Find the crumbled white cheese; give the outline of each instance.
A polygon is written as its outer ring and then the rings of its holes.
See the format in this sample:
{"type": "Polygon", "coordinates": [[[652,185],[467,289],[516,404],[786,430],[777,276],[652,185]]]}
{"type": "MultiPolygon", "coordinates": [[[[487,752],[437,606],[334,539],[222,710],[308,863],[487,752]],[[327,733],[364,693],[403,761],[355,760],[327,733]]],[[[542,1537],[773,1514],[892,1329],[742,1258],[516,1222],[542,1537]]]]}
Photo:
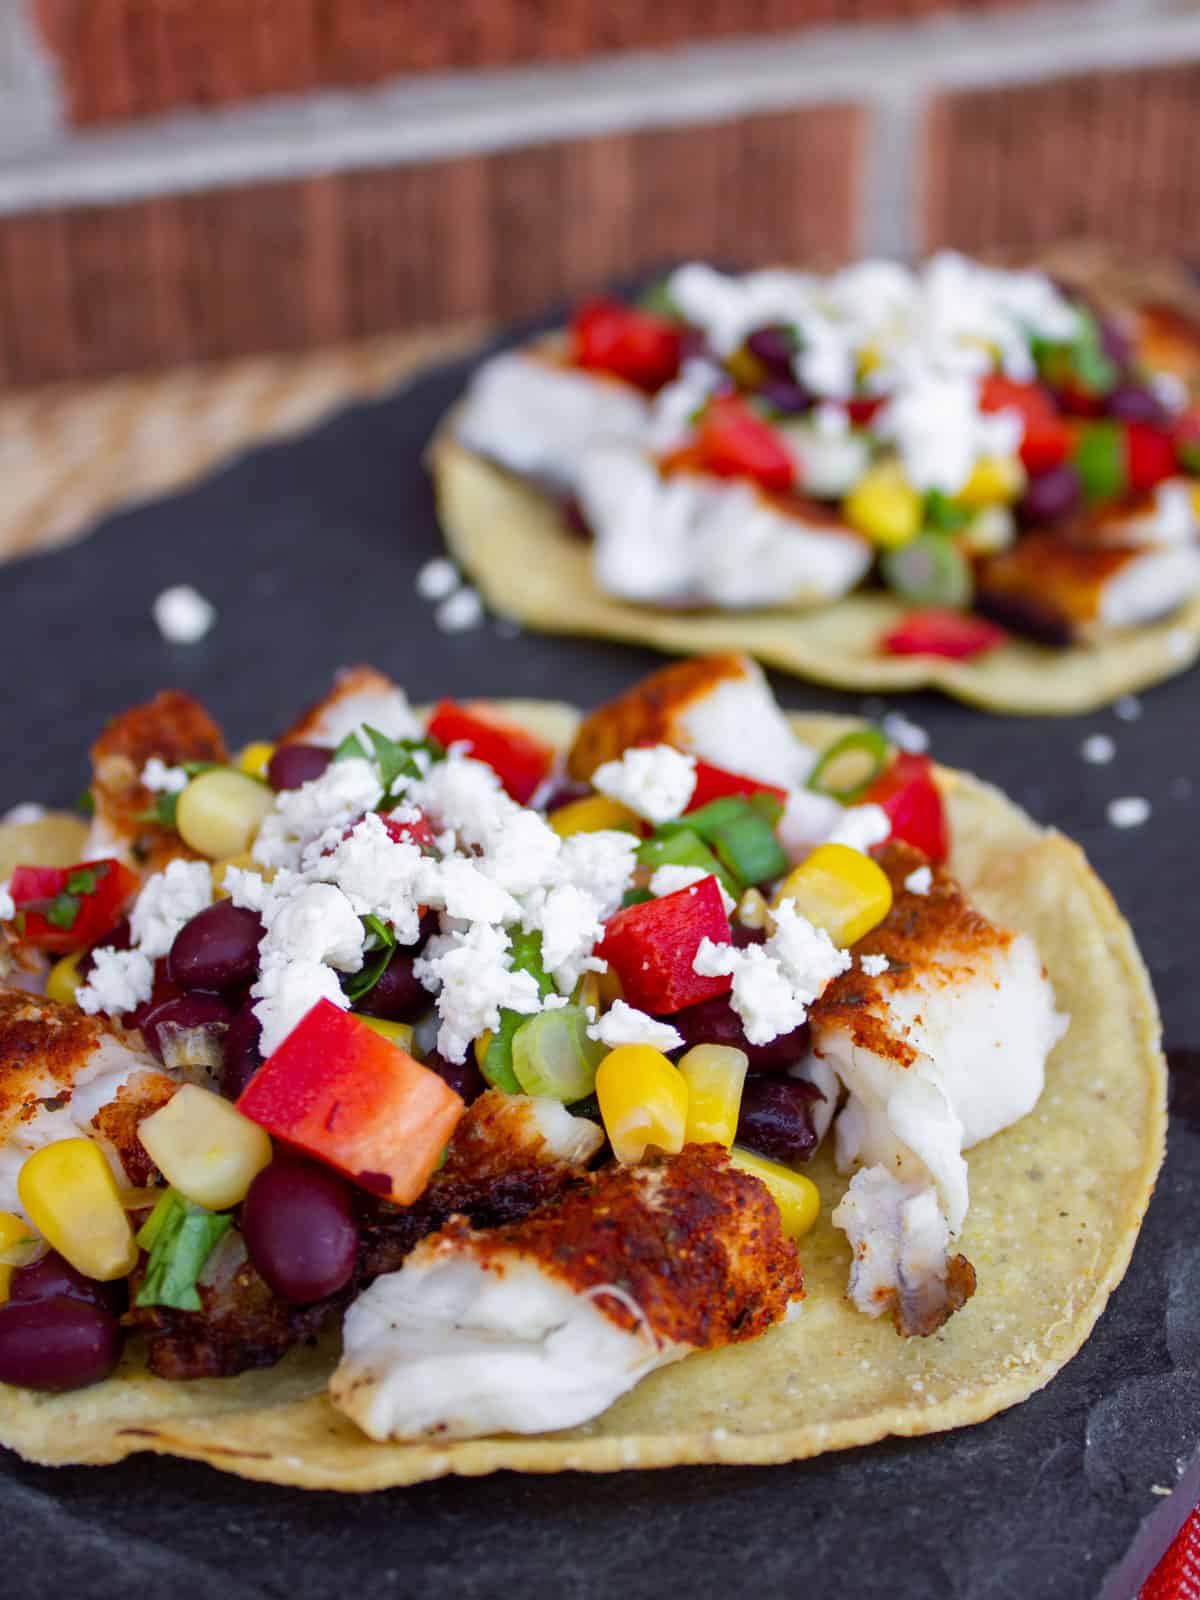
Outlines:
{"type": "Polygon", "coordinates": [[[104,1013],[118,1015],[130,1012],[150,997],[153,985],[153,964],[146,954],[137,949],[117,950],[104,947],[93,951],[93,964],[86,982],[76,990],[75,999],[80,1008],[88,1014],[104,1013]]]}
{"type": "Polygon", "coordinates": [[[1152,808],[1148,798],[1137,796],[1115,798],[1108,805],[1106,814],[1109,822],[1112,826],[1123,829],[1137,827],[1145,824],[1151,816],[1152,808]]]}
{"type": "Polygon", "coordinates": [[[146,763],[140,775],[141,784],[152,792],[177,794],[187,787],[189,779],[184,767],[167,765],[160,757],[152,756],[146,763]]]}
{"type": "Polygon", "coordinates": [[[428,601],[437,601],[445,599],[459,587],[461,576],[454,563],[444,558],[433,558],[422,565],[416,576],[415,587],[419,596],[428,601]]]}
{"type": "Polygon", "coordinates": [[[587,1028],[588,1036],[613,1049],[625,1045],[645,1045],[665,1053],[681,1048],[685,1042],[681,1034],[672,1026],[633,1007],[618,999],[598,1022],[587,1028]]]}
{"type": "Polygon", "coordinates": [[[653,452],[667,452],[683,445],[694,431],[694,419],[714,393],[729,386],[729,377],[720,366],[710,360],[691,358],[683,363],[678,377],[659,391],[652,402],[649,423],[645,438],[646,447],[653,452]]]}
{"type": "Polygon", "coordinates": [[[630,833],[616,830],[599,830],[595,832],[574,834],[564,842],[553,869],[553,882],[573,885],[585,891],[596,904],[598,917],[605,922],[618,909],[634,875],[639,840],[630,833]]]}
{"type": "MultiPolygon", "coordinates": [[[[358,916],[376,915],[393,926],[399,944],[414,944],[419,936],[419,886],[426,859],[413,841],[393,841],[377,812],[369,812],[333,850],[319,858],[312,869],[322,880],[338,885],[358,916]]],[[[226,885],[239,905],[245,892],[239,880],[235,888],[228,883],[236,868],[227,873],[226,885]]]]}
{"type": "Polygon", "coordinates": [[[827,934],[799,915],[792,900],[786,898],[773,912],[774,930],[765,943],[738,949],[731,945],[718,945],[706,938],[702,941],[693,962],[694,971],[705,976],[732,975],[731,1005],[740,1017],[750,1044],[765,1044],[805,1022],[809,1008],[833,978],[850,967],[851,955],[833,945],[827,934]]]}
{"type": "Polygon", "coordinates": [[[485,1031],[499,1028],[501,1008],[529,1015],[543,1009],[537,982],[531,973],[511,970],[510,940],[502,928],[479,922],[469,928],[434,937],[413,967],[420,983],[436,995],[441,1024],[438,1035],[438,1050],[451,1062],[462,1062],[473,1040],[485,1031]]]}
{"type": "Polygon", "coordinates": [[[863,954],[859,959],[859,964],[862,971],[869,976],[879,976],[891,969],[888,957],[883,954],[863,954]]]}
{"type": "Polygon", "coordinates": [[[930,737],[926,729],[912,721],[899,711],[890,711],[883,717],[881,728],[886,738],[898,748],[908,753],[917,754],[923,753],[929,748],[930,737]]]}
{"type": "Polygon", "coordinates": [[[262,823],[252,851],[255,862],[268,867],[298,867],[306,845],[323,840],[328,831],[344,829],[379,803],[383,793],[375,765],[366,759],[350,758],[332,762],[320,776],[294,790],[281,791],[276,797],[275,808],[262,823]]]}
{"type": "Polygon", "coordinates": [[[28,801],[14,805],[0,818],[0,822],[19,825],[32,823],[43,819],[47,814],[45,806],[37,802],[28,801]]]}
{"type": "Polygon", "coordinates": [[[184,925],[212,902],[212,881],[210,865],[207,861],[174,860],[162,872],[154,875],[144,884],[131,912],[130,921],[133,944],[151,960],[167,954],[177,934],[184,925]]]}
{"type": "Polygon", "coordinates": [[[561,884],[526,897],[522,913],[522,922],[526,929],[542,933],[542,963],[560,991],[570,993],[584,971],[602,966],[601,962],[592,957],[592,951],[603,935],[604,925],[598,901],[581,888],[572,884],[561,884]]]}
{"type": "Polygon", "coordinates": [[[624,751],[620,758],[604,763],[592,775],[594,789],[627,806],[639,816],[656,825],[676,819],[683,813],[695,790],[696,778],[696,758],[665,744],[646,748],[633,747],[624,751]]]}
{"type": "Polygon", "coordinates": [[[202,639],[213,627],[217,614],[214,606],[191,585],[183,584],[169,587],[158,595],[152,605],[153,618],[163,637],[173,644],[193,644],[202,639]]]}
{"type": "Polygon", "coordinates": [[[471,922],[512,923],[519,917],[520,909],[515,899],[501,886],[486,875],[474,861],[461,857],[451,857],[442,861],[427,860],[423,865],[420,882],[421,901],[434,909],[444,910],[449,916],[471,922]]]}
{"type": "Polygon", "coordinates": [[[846,808],[828,836],[827,842],[840,844],[864,853],[889,838],[891,833],[891,821],[886,812],[878,805],[868,804],[846,808]]]}
{"type": "Polygon", "coordinates": [[[979,408],[979,384],[974,377],[924,372],[895,393],[873,423],[880,437],[894,441],[909,483],[922,492],[936,489],[953,495],[963,488],[977,462],[983,457],[1008,458],[1016,454],[1023,435],[1022,419],[1014,410],[985,415],[979,408]]]}
{"type": "Polygon", "coordinates": [[[0,882],[0,922],[11,920],[15,915],[15,905],[10,890],[9,881],[0,882]]]}
{"type": "Polygon", "coordinates": [[[330,883],[307,884],[277,905],[260,947],[260,957],[263,963],[320,963],[344,972],[356,972],[361,968],[364,937],[363,926],[350,901],[340,888],[330,883]]]}
{"type": "Polygon", "coordinates": [[[915,869],[907,875],[904,881],[904,887],[908,892],[923,896],[930,894],[933,882],[933,876],[931,868],[926,864],[915,869]]]}
{"type": "MultiPolygon", "coordinates": [[[[662,897],[692,886],[713,875],[700,866],[666,864],[658,868],[651,877],[649,885],[650,893],[656,897],[662,897]]],[[[732,916],[737,904],[717,877],[717,884],[726,913],[732,916]]]]}
{"type": "Polygon", "coordinates": [[[444,633],[456,633],[468,631],[478,626],[483,618],[484,610],[482,601],[477,591],[472,587],[464,585],[438,604],[434,614],[436,626],[444,633]]]}
{"type": "Polygon", "coordinates": [[[1109,763],[1114,759],[1116,752],[1116,743],[1108,734],[1098,733],[1086,738],[1080,748],[1082,759],[1089,764],[1101,765],[1109,763]]]}
{"type": "Polygon", "coordinates": [[[324,998],[345,1011],[351,1003],[343,993],[336,974],[330,966],[316,960],[289,960],[277,958],[264,958],[261,972],[250,993],[255,1000],[254,1013],[261,1026],[260,1050],[268,1057],[286,1038],[314,1005],[324,998]]]}
{"type": "Polygon", "coordinates": [[[1125,695],[1118,698],[1113,706],[1113,711],[1118,720],[1125,722],[1132,722],[1138,720],[1142,714],[1142,703],[1136,695],[1125,695]]]}

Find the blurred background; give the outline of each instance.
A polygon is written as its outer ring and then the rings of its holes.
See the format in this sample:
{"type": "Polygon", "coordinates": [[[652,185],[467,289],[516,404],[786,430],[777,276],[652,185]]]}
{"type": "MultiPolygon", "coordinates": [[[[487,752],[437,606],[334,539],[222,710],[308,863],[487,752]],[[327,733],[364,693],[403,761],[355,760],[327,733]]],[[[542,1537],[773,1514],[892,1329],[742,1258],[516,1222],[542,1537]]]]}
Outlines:
{"type": "Polygon", "coordinates": [[[9,507],[0,537],[10,551],[66,535],[100,496],[98,439],[119,455],[120,491],[154,492],[201,468],[232,442],[299,425],[347,394],[369,392],[495,325],[621,275],[694,254],[732,266],[782,260],[828,265],[866,251],[915,257],[943,245],[1014,256],[1080,236],[1114,242],[1133,256],[1200,258],[1200,0],[1081,0],[1059,7],[1014,0],[304,0],[0,0],[0,450],[9,507]],[[36,387],[258,356],[336,351],[318,366],[250,367],[217,407],[195,378],[155,390],[132,431],[120,410],[13,401],[36,387]],[[184,465],[161,454],[184,412],[205,414],[184,465]],[[54,471],[47,480],[45,430],[54,426],[54,471]],[[36,463],[26,438],[42,429],[36,463]]]}

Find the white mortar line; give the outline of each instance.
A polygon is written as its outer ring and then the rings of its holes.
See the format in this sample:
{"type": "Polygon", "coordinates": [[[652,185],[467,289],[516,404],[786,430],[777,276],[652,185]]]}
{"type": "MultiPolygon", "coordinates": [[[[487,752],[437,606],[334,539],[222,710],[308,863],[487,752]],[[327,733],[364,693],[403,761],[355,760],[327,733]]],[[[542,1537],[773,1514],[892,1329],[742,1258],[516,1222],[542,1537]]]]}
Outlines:
{"type": "Polygon", "coordinates": [[[1119,0],[1103,5],[1049,6],[982,18],[938,18],[913,25],[826,29],[766,39],[600,59],[578,66],[527,68],[411,79],[355,94],[329,92],[259,103],[218,113],[184,114],[118,129],[76,133],[0,164],[0,213],[107,202],[367,167],[405,164],[579,138],[619,130],[723,121],[753,112],[848,100],[874,102],[882,89],[897,118],[929,95],[940,90],[1039,81],[1096,68],[1127,68],[1200,59],[1200,14],[1132,13],[1119,0]]]}
{"type": "Polygon", "coordinates": [[[26,0],[0,0],[0,164],[24,147],[44,145],[57,134],[64,120],[57,77],[49,55],[33,28],[26,0]]]}

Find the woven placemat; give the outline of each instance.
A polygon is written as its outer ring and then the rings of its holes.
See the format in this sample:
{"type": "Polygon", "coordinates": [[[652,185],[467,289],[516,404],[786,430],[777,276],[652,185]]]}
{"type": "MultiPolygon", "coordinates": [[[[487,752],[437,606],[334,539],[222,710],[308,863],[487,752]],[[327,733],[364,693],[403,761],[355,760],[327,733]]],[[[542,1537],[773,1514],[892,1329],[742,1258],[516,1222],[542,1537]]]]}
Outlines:
{"type": "Polygon", "coordinates": [[[84,535],[102,516],[123,506],[181,488],[253,444],[302,431],[347,402],[377,394],[431,364],[457,355],[484,336],[484,324],[473,322],[426,333],[388,336],[298,355],[260,356],[148,375],[0,394],[0,560],[60,546],[84,535]]]}

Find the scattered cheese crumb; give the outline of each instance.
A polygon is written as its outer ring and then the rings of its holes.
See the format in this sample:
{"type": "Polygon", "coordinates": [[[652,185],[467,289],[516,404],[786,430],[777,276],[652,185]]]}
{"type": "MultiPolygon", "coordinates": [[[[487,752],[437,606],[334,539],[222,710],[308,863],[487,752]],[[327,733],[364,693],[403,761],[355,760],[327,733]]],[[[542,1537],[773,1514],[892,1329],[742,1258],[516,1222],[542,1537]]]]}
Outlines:
{"type": "Polygon", "coordinates": [[[182,584],[169,587],[159,594],[152,604],[152,614],[162,636],[173,644],[193,644],[202,639],[212,628],[217,618],[216,608],[191,585],[182,584]]]}
{"type": "Polygon", "coordinates": [[[1098,733],[1087,737],[1082,744],[1080,753],[1086,763],[1098,765],[1107,764],[1113,760],[1116,752],[1116,743],[1108,734],[1098,733]]]}
{"type": "Polygon", "coordinates": [[[0,883],[0,922],[11,920],[15,915],[15,905],[10,892],[8,881],[0,883]]]}
{"type": "Polygon", "coordinates": [[[1138,720],[1142,714],[1142,705],[1140,699],[1133,695],[1126,695],[1117,699],[1113,707],[1114,714],[1121,722],[1132,722],[1138,720]]]}
{"type": "Polygon", "coordinates": [[[416,576],[415,587],[419,597],[429,601],[437,601],[445,599],[457,589],[461,582],[461,576],[455,564],[444,558],[434,558],[422,565],[416,576]]]}
{"type": "Polygon", "coordinates": [[[14,806],[0,819],[3,823],[21,825],[38,821],[46,816],[46,808],[38,802],[23,802],[14,806]]]}
{"type": "Polygon", "coordinates": [[[436,624],[441,631],[448,633],[464,632],[474,628],[482,621],[484,611],[483,604],[477,591],[469,586],[463,586],[439,604],[434,614],[436,624]]]}
{"type": "Polygon", "coordinates": [[[685,1041],[678,1031],[671,1026],[652,1017],[618,999],[599,1021],[587,1029],[588,1036],[612,1049],[624,1045],[645,1045],[665,1053],[682,1047],[685,1041]]]}
{"type": "Polygon", "coordinates": [[[1150,817],[1152,808],[1148,800],[1140,795],[1113,799],[1107,807],[1107,817],[1110,824],[1118,828],[1131,828],[1143,825],[1150,817]]]}
{"type": "MultiPolygon", "coordinates": [[[[657,898],[688,888],[713,875],[702,867],[672,864],[666,864],[656,869],[649,882],[650,893],[657,898]]],[[[717,884],[726,913],[732,915],[737,904],[717,878],[717,884]]]]}
{"type": "Polygon", "coordinates": [[[862,971],[869,976],[878,976],[888,971],[890,967],[889,959],[883,954],[865,954],[860,957],[860,966],[862,971]]]}
{"type": "Polygon", "coordinates": [[[1172,660],[1177,661],[1189,660],[1196,648],[1196,638],[1187,628],[1178,627],[1173,629],[1168,633],[1167,642],[1168,653],[1172,660]]]}
{"type": "Polygon", "coordinates": [[[920,895],[928,895],[931,889],[933,881],[933,875],[930,866],[922,866],[913,870],[904,880],[904,886],[907,891],[920,895]]]}
{"type": "Polygon", "coordinates": [[[924,728],[908,719],[904,714],[898,711],[890,711],[883,717],[881,727],[886,738],[904,752],[915,754],[923,753],[929,748],[930,738],[928,733],[924,728]]]}
{"type": "Polygon", "coordinates": [[[842,845],[864,853],[889,838],[892,830],[891,820],[883,808],[875,804],[866,804],[846,808],[829,834],[827,842],[842,845]]]}
{"type": "Polygon", "coordinates": [[[647,748],[629,748],[617,759],[603,763],[592,775],[592,784],[597,791],[624,804],[639,816],[656,825],[676,819],[683,813],[694,792],[696,780],[694,756],[684,754],[668,745],[658,745],[647,748]]]}
{"type": "Polygon", "coordinates": [[[146,763],[141,773],[140,780],[142,785],[153,792],[160,793],[179,794],[189,783],[188,773],[180,766],[169,766],[160,757],[152,756],[146,763]]]}

